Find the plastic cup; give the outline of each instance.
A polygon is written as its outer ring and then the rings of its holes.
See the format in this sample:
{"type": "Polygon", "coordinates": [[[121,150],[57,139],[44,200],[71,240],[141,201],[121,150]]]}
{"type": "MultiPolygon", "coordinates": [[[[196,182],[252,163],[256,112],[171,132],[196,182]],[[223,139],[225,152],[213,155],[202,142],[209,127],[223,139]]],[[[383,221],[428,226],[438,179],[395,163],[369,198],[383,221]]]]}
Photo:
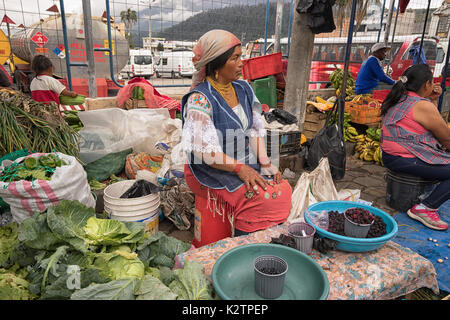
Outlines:
{"type": "Polygon", "coordinates": [[[344,213],[344,219],[345,217],[344,226],[344,231],[345,235],[349,237],[360,238],[366,238],[372,224],[373,224],[375,220],[374,218],[370,224],[359,224],[352,221],[348,218],[345,212],[344,213]]]}
{"type": "Polygon", "coordinates": [[[282,295],[284,287],[285,277],[288,270],[288,265],[286,261],[278,256],[270,255],[258,256],[254,261],[255,287],[255,292],[261,297],[267,299],[276,299],[282,295]]]}
{"type": "Polygon", "coordinates": [[[292,237],[295,241],[296,245],[296,249],[306,254],[310,254],[312,252],[314,236],[316,230],[313,226],[307,223],[301,222],[296,222],[298,223],[293,223],[288,226],[288,235],[292,237]]]}

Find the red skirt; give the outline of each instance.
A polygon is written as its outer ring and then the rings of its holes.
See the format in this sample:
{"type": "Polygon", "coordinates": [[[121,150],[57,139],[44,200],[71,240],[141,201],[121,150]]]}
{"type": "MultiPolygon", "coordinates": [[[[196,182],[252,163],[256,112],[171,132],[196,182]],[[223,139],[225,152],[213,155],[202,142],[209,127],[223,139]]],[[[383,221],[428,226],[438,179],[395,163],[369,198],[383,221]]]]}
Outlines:
{"type": "Polygon", "coordinates": [[[268,184],[266,191],[259,187],[259,195],[255,193],[250,199],[245,196],[247,190],[245,185],[233,192],[230,192],[225,189],[212,189],[202,185],[197,180],[192,173],[188,165],[186,163],[184,172],[187,185],[196,196],[202,197],[214,202],[214,210],[221,214],[226,214],[232,222],[232,227],[245,232],[253,232],[271,227],[279,224],[285,222],[289,215],[291,208],[292,189],[287,180],[283,180],[278,184],[268,184]]]}

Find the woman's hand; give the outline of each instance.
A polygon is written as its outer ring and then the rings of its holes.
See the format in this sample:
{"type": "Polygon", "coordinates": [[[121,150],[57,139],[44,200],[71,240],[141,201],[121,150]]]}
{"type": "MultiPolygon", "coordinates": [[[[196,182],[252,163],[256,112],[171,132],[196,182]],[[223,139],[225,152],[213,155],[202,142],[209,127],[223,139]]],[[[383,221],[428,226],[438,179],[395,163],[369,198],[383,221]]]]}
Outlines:
{"type": "Polygon", "coordinates": [[[261,166],[261,173],[264,175],[269,176],[273,176],[273,179],[276,184],[280,183],[282,179],[282,175],[278,168],[272,164],[268,165],[270,166],[261,166]]]}
{"type": "Polygon", "coordinates": [[[240,179],[244,182],[247,188],[247,191],[252,191],[258,194],[259,194],[258,185],[265,190],[267,189],[266,184],[267,186],[267,183],[265,179],[255,170],[249,166],[245,165],[242,165],[242,166],[237,174],[240,179]]]}
{"type": "Polygon", "coordinates": [[[442,89],[440,84],[436,83],[434,83],[433,86],[433,90],[431,94],[426,98],[430,99],[433,102],[437,100],[438,100],[442,93],[442,89]]]}

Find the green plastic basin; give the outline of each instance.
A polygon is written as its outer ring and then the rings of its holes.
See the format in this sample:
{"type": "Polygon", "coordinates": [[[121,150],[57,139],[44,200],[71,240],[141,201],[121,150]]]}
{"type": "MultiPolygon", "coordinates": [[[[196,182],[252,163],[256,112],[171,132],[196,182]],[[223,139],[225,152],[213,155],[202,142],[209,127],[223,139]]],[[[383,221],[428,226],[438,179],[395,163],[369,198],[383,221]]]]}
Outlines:
{"type": "Polygon", "coordinates": [[[218,295],[225,300],[264,300],[255,292],[254,283],[254,271],[253,262],[256,257],[263,255],[275,255],[285,260],[288,265],[288,271],[286,275],[284,289],[282,295],[276,300],[323,300],[327,299],[329,291],[329,282],[326,274],[322,268],[314,260],[304,253],[290,247],[274,244],[248,244],[231,249],[222,255],[216,262],[212,271],[212,279],[213,285],[218,295]]]}

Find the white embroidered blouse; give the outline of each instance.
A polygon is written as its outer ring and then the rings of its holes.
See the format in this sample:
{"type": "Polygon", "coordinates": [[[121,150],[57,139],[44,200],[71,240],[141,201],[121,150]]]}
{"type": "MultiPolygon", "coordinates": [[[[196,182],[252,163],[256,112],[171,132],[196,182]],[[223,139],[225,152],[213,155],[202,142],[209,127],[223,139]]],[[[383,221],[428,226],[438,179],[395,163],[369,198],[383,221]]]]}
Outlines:
{"type": "MultiPolygon", "coordinates": [[[[192,93],[189,98],[184,109],[184,115],[185,121],[182,132],[182,137],[181,141],[184,152],[199,152],[201,153],[222,152],[222,148],[213,122],[211,118],[212,110],[205,96],[200,93],[192,93]]],[[[264,137],[266,133],[264,126],[264,122],[261,115],[261,104],[254,94],[253,117],[253,124],[249,131],[250,137],[264,137]]],[[[240,119],[244,129],[247,130],[248,126],[248,119],[241,104],[239,104],[232,109],[240,119]]]]}

